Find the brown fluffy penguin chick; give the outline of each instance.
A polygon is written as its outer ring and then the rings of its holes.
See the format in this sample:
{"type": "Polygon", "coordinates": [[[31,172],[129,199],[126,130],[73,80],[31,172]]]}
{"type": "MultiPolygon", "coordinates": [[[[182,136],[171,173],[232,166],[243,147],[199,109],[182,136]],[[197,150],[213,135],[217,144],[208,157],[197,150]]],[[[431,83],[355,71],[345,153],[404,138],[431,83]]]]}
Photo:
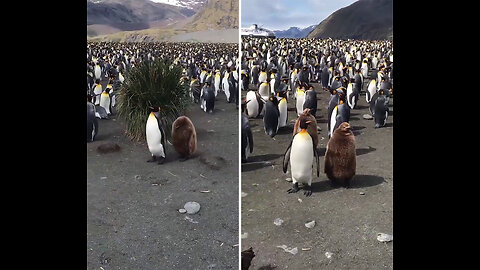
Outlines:
{"type": "Polygon", "coordinates": [[[172,143],[175,149],[180,156],[182,161],[188,158],[193,155],[197,148],[197,141],[195,128],[192,122],[188,117],[184,116],[180,116],[173,122],[172,127],[172,143]]]}
{"type": "Polygon", "coordinates": [[[299,132],[300,128],[299,129],[301,119],[305,118],[310,121],[311,121],[308,125],[307,130],[308,134],[312,137],[315,148],[317,148],[318,143],[318,139],[317,124],[315,117],[310,113],[310,109],[308,108],[307,107],[297,119],[294,126],[293,132],[293,136],[299,132]]]}
{"type": "Polygon", "coordinates": [[[350,181],[354,176],[356,172],[356,147],[355,138],[350,125],[348,122],[343,122],[334,132],[328,143],[324,159],[325,160],[324,167],[324,171],[333,184],[340,184],[346,187],[350,187],[350,181]]]}
{"type": "Polygon", "coordinates": [[[248,270],[251,264],[252,259],[255,257],[255,252],[254,254],[253,250],[251,246],[250,248],[241,252],[241,269],[244,270],[248,270]]]}

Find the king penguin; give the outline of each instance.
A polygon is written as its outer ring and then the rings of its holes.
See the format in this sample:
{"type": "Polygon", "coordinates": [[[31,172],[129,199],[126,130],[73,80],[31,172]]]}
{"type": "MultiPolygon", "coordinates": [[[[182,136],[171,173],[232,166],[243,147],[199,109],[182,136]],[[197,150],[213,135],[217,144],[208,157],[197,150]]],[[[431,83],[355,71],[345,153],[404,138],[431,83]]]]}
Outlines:
{"type": "Polygon", "coordinates": [[[98,133],[98,121],[96,115],[96,111],[95,106],[92,102],[91,104],[91,99],[92,99],[90,95],[87,95],[87,142],[93,142],[95,138],[98,133]]]}
{"type": "Polygon", "coordinates": [[[303,107],[305,99],[305,88],[302,84],[302,86],[298,85],[300,86],[297,86],[296,95],[296,108],[297,116],[301,116],[300,115],[303,111],[303,107]]]}
{"type": "Polygon", "coordinates": [[[366,102],[369,103],[370,103],[373,96],[377,91],[376,80],[374,79],[372,79],[369,84],[366,93],[366,102]]]}
{"type": "MultiPolygon", "coordinates": [[[[249,153],[253,153],[253,135],[250,127],[248,118],[246,114],[242,113],[241,132],[241,147],[242,162],[247,162],[248,160],[249,153]]],[[[242,104],[242,109],[246,108],[246,104],[242,104]]]]}
{"type": "Polygon", "coordinates": [[[106,88],[102,93],[100,97],[100,101],[99,105],[105,109],[108,115],[111,115],[111,102],[110,93],[109,95],[110,88],[106,88]]]}
{"type": "Polygon", "coordinates": [[[100,83],[100,79],[96,79],[93,90],[94,94],[93,100],[95,105],[99,105],[100,103],[100,95],[102,94],[103,90],[102,85],[100,83]]]}
{"type": "Polygon", "coordinates": [[[148,162],[153,162],[158,160],[158,164],[162,164],[166,156],[166,139],[165,132],[161,123],[160,118],[160,107],[150,107],[150,113],[147,120],[146,127],[146,138],[148,147],[152,157],[148,162]]]}
{"type": "Polygon", "coordinates": [[[281,90],[282,91],[277,92],[277,97],[279,100],[278,106],[279,112],[279,128],[281,128],[287,126],[288,122],[287,93],[287,85],[284,85],[281,90]]]}
{"type": "Polygon", "coordinates": [[[246,114],[247,114],[249,118],[257,118],[262,113],[264,102],[265,102],[257,91],[256,91],[251,90],[247,92],[246,99],[246,114]]]}
{"type": "Polygon", "coordinates": [[[269,98],[270,94],[269,83],[267,82],[263,82],[259,84],[258,91],[260,95],[265,101],[269,98]]]}
{"type": "Polygon", "coordinates": [[[291,174],[293,183],[293,187],[286,192],[291,193],[295,193],[299,190],[298,183],[300,182],[308,185],[304,185],[305,190],[304,195],[308,197],[312,194],[311,188],[314,158],[316,159],[317,169],[317,177],[319,177],[319,157],[314,145],[311,135],[307,132],[307,128],[310,121],[304,117],[300,122],[299,126],[301,130],[294,136],[284,155],[283,162],[283,172],[287,173],[288,164],[290,163],[291,174]]]}
{"type": "Polygon", "coordinates": [[[265,105],[265,111],[263,119],[265,133],[272,138],[276,135],[279,127],[279,118],[280,114],[278,106],[278,99],[272,94],[268,99],[265,105]]]}
{"type": "Polygon", "coordinates": [[[355,81],[353,77],[348,84],[347,87],[346,92],[347,90],[347,102],[350,108],[353,109],[356,107],[358,100],[359,94],[355,85],[355,81]]]}
{"type": "Polygon", "coordinates": [[[372,103],[374,103],[374,108],[373,113],[375,125],[374,128],[379,128],[385,126],[388,116],[389,110],[388,106],[389,100],[387,93],[386,95],[386,90],[382,89],[377,92],[378,96],[375,98],[374,102],[372,98],[372,103]]]}
{"type": "Polygon", "coordinates": [[[310,110],[310,112],[314,117],[316,116],[317,106],[317,94],[315,90],[312,85],[309,85],[308,89],[305,94],[305,97],[303,105],[303,110],[307,108],[311,109],[310,110]]]}
{"type": "Polygon", "coordinates": [[[349,122],[350,118],[350,108],[345,101],[346,98],[344,93],[343,92],[339,92],[339,102],[332,112],[330,120],[330,128],[329,132],[330,136],[334,133],[335,130],[339,127],[341,123],[345,122],[349,122]]]}

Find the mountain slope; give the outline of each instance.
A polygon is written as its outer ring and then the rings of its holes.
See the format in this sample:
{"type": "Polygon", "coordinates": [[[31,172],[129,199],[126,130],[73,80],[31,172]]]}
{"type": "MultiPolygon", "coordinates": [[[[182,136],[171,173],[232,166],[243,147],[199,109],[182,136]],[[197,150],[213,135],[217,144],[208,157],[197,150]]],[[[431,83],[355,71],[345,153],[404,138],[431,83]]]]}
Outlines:
{"type": "Polygon", "coordinates": [[[195,15],[190,23],[188,23],[185,27],[189,32],[196,31],[210,30],[231,29],[238,29],[239,0],[208,0],[206,6],[195,15]]]}
{"type": "Polygon", "coordinates": [[[358,39],[370,40],[379,39],[389,39],[393,38],[393,0],[360,0],[333,13],[319,24],[307,37],[310,38],[321,38],[358,39]]]}
{"type": "Polygon", "coordinates": [[[116,29],[119,31],[147,29],[156,26],[162,26],[168,23],[173,23],[187,18],[196,13],[193,10],[160,3],[156,3],[146,0],[102,0],[100,1],[87,1],[87,32],[89,29],[98,33],[99,29],[109,29],[110,32],[116,29]]]}
{"type": "Polygon", "coordinates": [[[275,34],[277,38],[305,38],[316,26],[317,25],[313,25],[303,29],[296,27],[290,27],[289,29],[285,30],[275,30],[273,31],[275,34]]]}

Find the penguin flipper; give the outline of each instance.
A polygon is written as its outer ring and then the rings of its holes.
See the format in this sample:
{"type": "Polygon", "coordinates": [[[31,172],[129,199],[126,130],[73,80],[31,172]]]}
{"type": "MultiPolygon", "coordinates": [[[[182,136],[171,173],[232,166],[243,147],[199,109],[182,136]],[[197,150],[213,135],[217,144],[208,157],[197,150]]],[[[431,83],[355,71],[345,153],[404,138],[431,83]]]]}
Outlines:
{"type": "MultiPolygon", "coordinates": [[[[316,157],[317,177],[319,177],[320,166],[319,163],[319,156],[316,148],[314,144],[313,146],[313,151],[315,159],[316,157]]],[[[313,136],[312,139],[313,141],[313,136]]]]}
{"type": "Polygon", "coordinates": [[[163,147],[163,150],[166,158],[166,139],[165,132],[162,125],[161,126],[161,121],[158,119],[157,119],[161,134],[162,138],[161,139],[161,143],[163,147]]]}
{"type": "Polygon", "coordinates": [[[253,143],[254,145],[253,139],[253,135],[251,129],[247,129],[247,134],[248,142],[250,150],[250,153],[254,152],[253,151],[253,143]]]}
{"type": "Polygon", "coordinates": [[[289,163],[291,147],[293,142],[293,137],[289,145],[286,150],[285,155],[284,153],[283,164],[283,172],[286,173],[288,168],[288,163],[289,163]]]}

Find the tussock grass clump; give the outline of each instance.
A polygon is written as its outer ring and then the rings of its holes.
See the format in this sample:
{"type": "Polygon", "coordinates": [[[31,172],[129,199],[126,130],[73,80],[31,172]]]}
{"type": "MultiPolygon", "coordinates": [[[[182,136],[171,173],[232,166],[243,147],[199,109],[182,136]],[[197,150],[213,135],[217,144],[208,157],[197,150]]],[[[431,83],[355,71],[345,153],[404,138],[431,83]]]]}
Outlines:
{"type": "Polygon", "coordinates": [[[182,72],[181,67],[173,65],[171,61],[160,59],[159,60],[143,62],[128,72],[124,82],[117,95],[117,106],[118,116],[126,121],[126,133],[132,140],[139,141],[145,140],[145,133],[146,121],[150,112],[149,107],[161,107],[162,125],[163,123],[168,138],[173,121],[179,116],[184,114],[187,107],[191,101],[188,94],[188,87],[180,82],[182,72]]]}

